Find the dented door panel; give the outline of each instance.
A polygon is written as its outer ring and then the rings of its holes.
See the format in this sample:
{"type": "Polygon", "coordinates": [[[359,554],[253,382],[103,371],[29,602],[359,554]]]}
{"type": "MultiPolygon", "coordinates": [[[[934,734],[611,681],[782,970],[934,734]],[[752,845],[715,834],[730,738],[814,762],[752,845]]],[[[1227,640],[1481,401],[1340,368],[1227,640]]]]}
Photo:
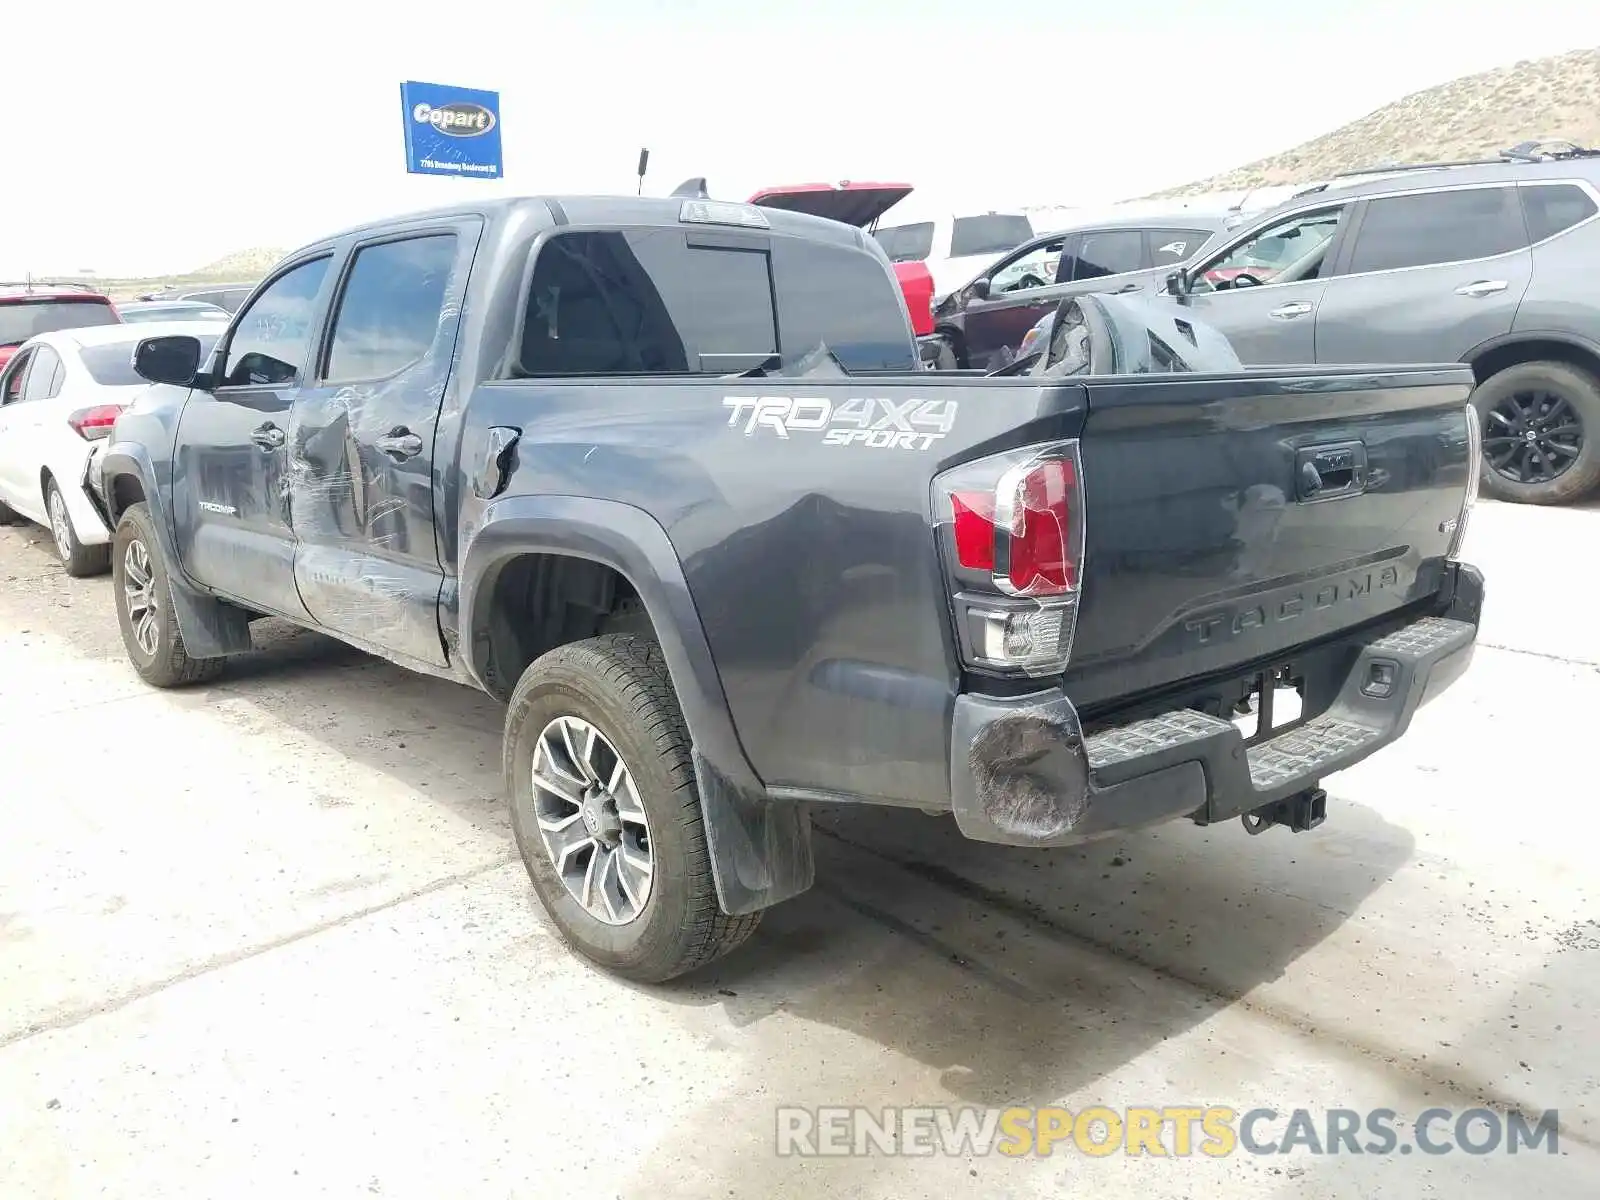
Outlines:
{"type": "Polygon", "coordinates": [[[434,440],[442,405],[454,405],[452,368],[463,297],[482,222],[468,216],[420,226],[354,245],[333,304],[316,384],[300,392],[290,418],[288,465],[291,518],[297,543],[294,576],[307,609],[320,624],[401,660],[443,666],[447,662],[437,616],[443,573],[437,548],[434,440]],[[353,322],[358,305],[370,305],[374,282],[361,276],[364,252],[425,244],[416,261],[438,260],[440,291],[423,353],[389,373],[379,374],[396,342],[417,333],[397,307],[399,331],[382,329],[346,353],[340,313],[353,322]]]}

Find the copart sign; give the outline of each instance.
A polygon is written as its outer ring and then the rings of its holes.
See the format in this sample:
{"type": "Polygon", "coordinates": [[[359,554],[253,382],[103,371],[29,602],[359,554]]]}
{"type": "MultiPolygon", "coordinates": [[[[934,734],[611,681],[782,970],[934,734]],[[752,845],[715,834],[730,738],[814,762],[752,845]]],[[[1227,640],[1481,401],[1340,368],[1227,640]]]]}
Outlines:
{"type": "Polygon", "coordinates": [[[498,92],[410,81],[401,84],[408,173],[499,179],[503,173],[498,92]]]}
{"type": "Polygon", "coordinates": [[[817,435],[825,446],[860,445],[874,450],[926,450],[952,430],[957,413],[957,401],[874,397],[851,398],[837,404],[825,397],[795,397],[768,395],[725,396],[722,403],[729,411],[728,426],[741,429],[748,438],[763,432],[781,438],[817,435]]]}

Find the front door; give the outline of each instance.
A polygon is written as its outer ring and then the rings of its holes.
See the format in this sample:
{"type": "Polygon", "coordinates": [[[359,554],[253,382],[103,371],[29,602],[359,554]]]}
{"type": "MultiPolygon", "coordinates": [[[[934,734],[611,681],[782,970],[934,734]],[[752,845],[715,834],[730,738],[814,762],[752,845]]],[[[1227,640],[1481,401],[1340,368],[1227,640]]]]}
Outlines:
{"type": "Polygon", "coordinates": [[[967,296],[961,322],[968,367],[990,370],[1006,365],[1030,328],[1058,302],[1054,285],[1066,238],[1059,238],[1027,248],[1000,262],[986,275],[987,297],[967,296]]]}
{"type": "Polygon", "coordinates": [[[328,288],[331,253],[298,262],[274,277],[237,318],[214,352],[213,390],[191,389],[180,419],[174,464],[173,515],[179,557],[189,575],[201,584],[255,608],[302,620],[308,615],[295,587],[287,466],[288,416],[306,371],[328,288]]]}
{"type": "Polygon", "coordinates": [[[298,394],[290,424],[290,505],[297,547],[293,574],[308,611],[322,625],[399,658],[442,667],[446,661],[437,615],[443,576],[435,534],[434,441],[442,401],[454,383],[451,376],[461,302],[482,222],[472,217],[439,222],[355,246],[334,300],[324,361],[317,365],[315,383],[298,394]]]}
{"type": "Polygon", "coordinates": [[[1317,362],[1316,315],[1328,284],[1326,273],[1335,263],[1348,206],[1338,205],[1295,214],[1252,234],[1191,270],[1191,290],[1186,303],[1197,318],[1225,335],[1245,365],[1297,365],[1317,362]]]}

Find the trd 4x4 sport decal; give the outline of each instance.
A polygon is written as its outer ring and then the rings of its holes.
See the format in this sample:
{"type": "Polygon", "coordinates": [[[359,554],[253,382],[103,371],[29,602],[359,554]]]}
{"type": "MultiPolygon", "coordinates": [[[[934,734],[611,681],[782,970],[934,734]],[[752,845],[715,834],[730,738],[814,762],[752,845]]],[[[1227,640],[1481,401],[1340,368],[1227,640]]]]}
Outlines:
{"type": "Polygon", "coordinates": [[[873,449],[925,450],[952,430],[959,407],[954,400],[851,398],[837,405],[825,397],[761,396],[725,396],[722,404],[730,410],[729,428],[741,426],[747,438],[764,429],[785,440],[798,433],[821,433],[822,444],[834,446],[861,445],[873,449]]]}

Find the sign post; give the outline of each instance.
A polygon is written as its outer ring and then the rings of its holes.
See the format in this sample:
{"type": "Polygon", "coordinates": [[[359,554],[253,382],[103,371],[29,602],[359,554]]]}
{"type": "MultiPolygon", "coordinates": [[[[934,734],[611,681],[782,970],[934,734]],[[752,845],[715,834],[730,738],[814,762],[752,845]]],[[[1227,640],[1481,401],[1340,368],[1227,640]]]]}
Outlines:
{"type": "Polygon", "coordinates": [[[407,173],[497,179],[503,175],[499,92],[471,89],[408,80],[401,85],[407,173]]]}

